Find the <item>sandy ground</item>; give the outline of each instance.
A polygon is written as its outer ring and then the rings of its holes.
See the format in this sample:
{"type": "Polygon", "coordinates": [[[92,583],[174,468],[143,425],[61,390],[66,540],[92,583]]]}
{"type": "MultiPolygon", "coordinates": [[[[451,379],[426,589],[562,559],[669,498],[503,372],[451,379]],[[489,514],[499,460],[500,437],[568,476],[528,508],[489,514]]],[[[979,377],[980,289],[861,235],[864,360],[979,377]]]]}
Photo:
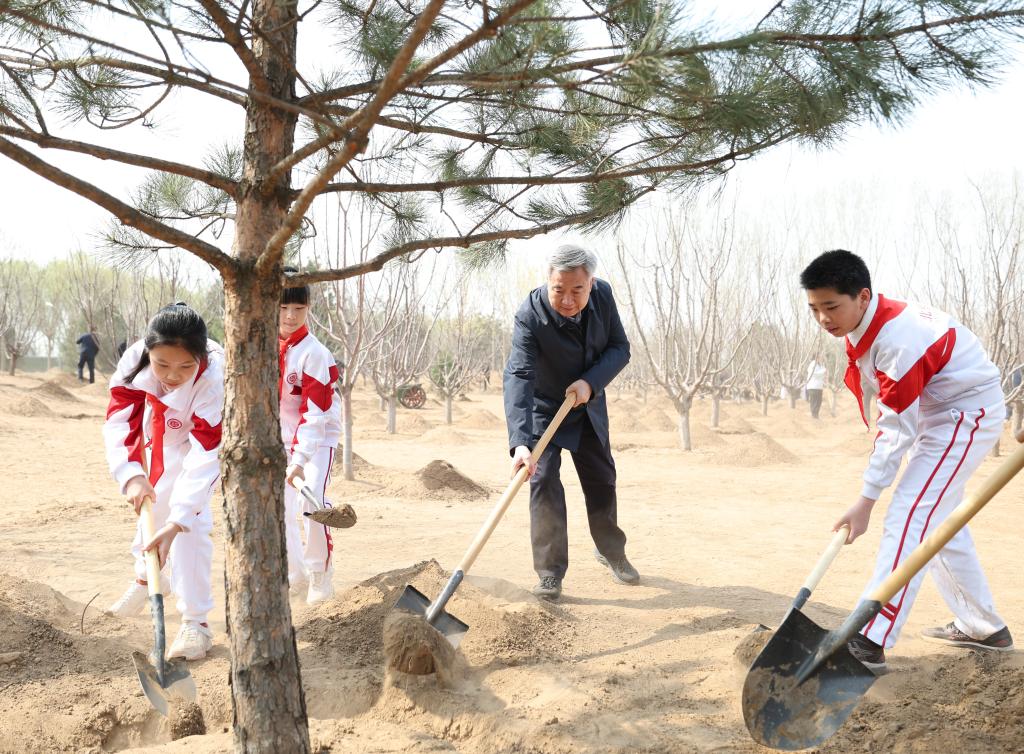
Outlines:
{"type": "MultiPolygon", "coordinates": [[[[805,409],[774,403],[765,419],[754,405],[724,404],[721,431],[708,428],[709,404],[695,407],[695,453],[676,449],[671,407],[663,400],[616,396],[610,411],[619,472],[620,521],[629,538],[628,553],[644,578],[640,587],[618,586],[594,560],[578,483],[566,462],[572,561],[561,602],[550,606],[533,599],[526,491],[501,525],[449,609],[472,626],[461,651],[464,666],[448,688],[432,677],[388,677],[382,661],[381,624],[392,599],[409,579],[431,595],[457,560],[509,477],[500,394],[495,391],[458,403],[454,426],[444,427],[440,405],[400,413],[398,436],[387,436],[372,394],[356,397],[358,482],[334,481],[330,494],[355,506],[360,523],[336,536],[336,599],[310,609],[297,594],[292,601],[312,737],[324,752],[444,752],[554,754],[573,752],[757,752],[741,720],[739,693],[744,676],[732,653],[756,623],[776,624],[828,538],[831,522],[855,497],[870,435],[858,426],[851,402],[840,402],[840,416],[812,422],[805,409]]],[[[192,666],[209,733],[172,742],[167,722],[151,709],[138,687],[129,654],[151,641],[148,617],[118,621],[99,612],[128,585],[133,517],[107,475],[99,434],[106,399],[101,385],[80,387],[69,376],[0,376],[0,752],[108,751],[223,752],[232,750],[222,594],[211,620],[218,640],[211,657],[192,666]]],[[[893,672],[877,681],[853,715],[821,752],[1024,752],[1024,659],[1019,653],[993,658],[939,648],[916,638],[920,629],[949,619],[931,583],[926,583],[899,646],[889,654],[893,672]]],[[[1024,632],[1024,584],[1020,579],[1020,505],[1024,482],[1017,480],[977,520],[972,529],[1001,611],[1017,633],[1024,632]]],[[[853,606],[869,573],[882,515],[866,536],[842,553],[805,612],[831,627],[853,606]]],[[[169,608],[169,633],[177,629],[178,616],[169,608]]]]}

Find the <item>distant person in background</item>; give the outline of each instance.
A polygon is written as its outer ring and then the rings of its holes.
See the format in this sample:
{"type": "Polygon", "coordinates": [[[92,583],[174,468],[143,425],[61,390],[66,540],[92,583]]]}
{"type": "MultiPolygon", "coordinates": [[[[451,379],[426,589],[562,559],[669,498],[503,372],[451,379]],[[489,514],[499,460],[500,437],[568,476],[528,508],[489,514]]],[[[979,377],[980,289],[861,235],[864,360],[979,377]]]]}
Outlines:
{"type": "Polygon", "coordinates": [[[816,358],[811,360],[808,369],[807,376],[807,380],[805,388],[812,418],[818,419],[822,402],[826,372],[826,368],[816,358]]]}
{"type": "Polygon", "coordinates": [[[95,380],[95,359],[100,349],[96,332],[94,328],[90,328],[89,332],[79,337],[76,342],[79,349],[78,376],[79,382],[84,381],[83,372],[83,368],[87,363],[89,370],[89,383],[92,384],[95,380]]]}

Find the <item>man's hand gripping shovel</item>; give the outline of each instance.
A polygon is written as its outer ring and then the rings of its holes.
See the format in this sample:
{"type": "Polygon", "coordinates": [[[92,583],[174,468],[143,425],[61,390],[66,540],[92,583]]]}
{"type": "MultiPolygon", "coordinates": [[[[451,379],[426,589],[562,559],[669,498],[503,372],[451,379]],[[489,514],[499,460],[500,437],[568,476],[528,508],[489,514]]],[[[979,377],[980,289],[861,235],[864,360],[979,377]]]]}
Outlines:
{"type": "Polygon", "coordinates": [[[863,601],[836,630],[826,631],[797,610],[792,610],[751,667],[743,687],[742,708],[748,731],[757,742],[776,749],[797,750],[821,744],[840,727],[875,680],[875,674],[850,654],[846,643],[879,613],[882,609],[1024,466],[1024,447],[1018,447],[972,495],[966,499],[863,601]]]}
{"type": "Polygon", "coordinates": [[[529,467],[537,462],[566,416],[575,404],[575,393],[569,393],[531,453],[530,460],[519,469],[486,520],[440,594],[433,602],[412,586],[408,584],[385,621],[385,649],[388,665],[402,672],[424,675],[437,671],[443,673],[455,649],[469,629],[468,625],[444,609],[505,513],[516,494],[529,475],[529,467]]]}

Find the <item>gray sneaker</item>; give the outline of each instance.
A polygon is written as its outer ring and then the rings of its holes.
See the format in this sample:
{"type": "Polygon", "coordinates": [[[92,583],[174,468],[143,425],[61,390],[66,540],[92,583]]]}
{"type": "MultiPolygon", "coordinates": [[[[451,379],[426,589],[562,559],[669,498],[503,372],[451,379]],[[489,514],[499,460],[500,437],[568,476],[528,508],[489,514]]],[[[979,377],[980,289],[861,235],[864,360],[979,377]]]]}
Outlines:
{"type": "Polygon", "coordinates": [[[613,577],[617,582],[628,585],[637,585],[640,581],[640,576],[636,569],[632,566],[624,554],[620,556],[611,558],[607,558],[595,548],[594,553],[597,562],[607,567],[611,570],[613,577]]]}
{"type": "Polygon", "coordinates": [[[959,647],[972,648],[990,651],[1012,651],[1014,647],[1012,637],[1007,626],[983,639],[976,639],[964,633],[957,628],[953,621],[945,626],[925,629],[922,632],[922,638],[928,641],[959,647]]]}
{"type": "Polygon", "coordinates": [[[562,580],[553,576],[541,576],[538,584],[533,588],[532,593],[541,598],[551,601],[555,601],[560,597],[562,589],[562,580]]]}

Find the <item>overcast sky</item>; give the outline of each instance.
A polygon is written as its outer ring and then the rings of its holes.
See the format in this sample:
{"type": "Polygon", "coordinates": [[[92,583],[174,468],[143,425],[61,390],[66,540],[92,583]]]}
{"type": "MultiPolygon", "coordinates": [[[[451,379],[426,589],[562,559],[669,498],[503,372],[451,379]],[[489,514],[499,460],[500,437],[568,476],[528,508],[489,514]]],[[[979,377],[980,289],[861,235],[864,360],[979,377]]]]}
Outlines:
{"type": "MultiPolygon", "coordinates": [[[[1024,168],[1024,62],[1019,54],[996,87],[976,92],[961,88],[927,99],[902,126],[880,128],[870,124],[855,128],[843,141],[825,151],[786,145],[738,166],[729,180],[729,187],[737,192],[737,207],[744,214],[777,217],[788,208],[806,207],[826,196],[830,202],[858,194],[866,215],[886,215],[884,223],[897,223],[904,212],[943,191],[962,196],[970,182],[993,177],[1007,177],[1024,168]]],[[[45,261],[79,248],[93,249],[93,236],[104,227],[108,216],[86,200],[53,185],[6,159],[0,159],[0,200],[4,221],[0,227],[0,251],[45,261]]],[[[171,142],[182,152],[196,156],[210,134],[237,134],[237,108],[221,110],[206,108],[199,112],[183,107],[164,119],[158,128],[102,134],[102,142],[130,149],[164,153],[171,142]]],[[[140,171],[87,158],[58,156],[54,161],[74,168],[125,199],[141,177],[140,171]]],[[[698,15],[723,4],[729,9],[727,23],[758,14],[773,3],[753,1],[724,3],[696,2],[698,15]]],[[[538,259],[551,244],[578,237],[572,232],[515,243],[512,250],[528,259],[538,259]]],[[[641,213],[673,199],[659,196],[640,209],[641,213]]],[[[94,132],[74,135],[100,142],[94,132]]],[[[608,244],[608,238],[590,239],[592,245],[608,244]]],[[[864,224],[878,223],[879,217],[864,216],[864,224]]]]}

